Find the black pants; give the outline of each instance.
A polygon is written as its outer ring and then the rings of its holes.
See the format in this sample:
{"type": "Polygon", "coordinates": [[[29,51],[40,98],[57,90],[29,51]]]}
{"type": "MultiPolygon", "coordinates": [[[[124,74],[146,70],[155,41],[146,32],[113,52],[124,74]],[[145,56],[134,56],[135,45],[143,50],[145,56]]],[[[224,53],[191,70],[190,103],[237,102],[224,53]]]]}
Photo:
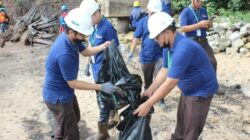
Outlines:
{"type": "Polygon", "coordinates": [[[206,38],[202,39],[192,39],[195,41],[199,43],[204,49],[207,53],[210,60],[215,71],[216,73],[217,69],[217,62],[212,49],[208,42],[206,38]]]}
{"type": "Polygon", "coordinates": [[[61,103],[53,104],[46,102],[45,103],[50,111],[54,114],[57,122],[57,126],[55,134],[55,139],[58,140],[79,140],[79,132],[78,123],[80,120],[80,112],[76,96],[75,95],[73,99],[71,102],[67,103],[61,103]]]}
{"type": "Polygon", "coordinates": [[[171,139],[172,140],[198,140],[199,137],[204,127],[208,113],[212,97],[203,98],[203,97],[184,96],[181,94],[179,101],[177,115],[177,123],[174,134],[172,134],[171,139]]]}
{"type": "Polygon", "coordinates": [[[145,84],[144,87],[145,90],[152,84],[153,80],[154,79],[161,68],[162,64],[162,59],[158,59],[157,61],[145,64],[142,64],[141,68],[142,70],[145,84]]]}

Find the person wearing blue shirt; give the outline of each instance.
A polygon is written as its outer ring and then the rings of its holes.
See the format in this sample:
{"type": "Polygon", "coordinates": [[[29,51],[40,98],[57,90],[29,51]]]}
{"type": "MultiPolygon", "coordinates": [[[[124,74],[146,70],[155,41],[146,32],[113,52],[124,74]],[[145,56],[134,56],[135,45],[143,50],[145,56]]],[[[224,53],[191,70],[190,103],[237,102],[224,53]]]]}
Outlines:
{"type": "MultiPolygon", "coordinates": [[[[90,15],[92,20],[92,24],[94,25],[94,29],[93,33],[89,36],[89,48],[94,48],[106,42],[109,42],[113,40],[115,44],[115,46],[119,47],[119,42],[117,32],[115,28],[113,26],[107,19],[107,18],[103,16],[100,9],[100,5],[94,0],[85,0],[81,3],[80,7],[82,10],[82,12],[86,12],[90,15]]],[[[97,135],[94,135],[95,139],[107,139],[111,136],[108,133],[108,129],[114,128],[117,123],[119,122],[114,119],[117,112],[116,112],[114,104],[113,104],[106,100],[101,97],[101,94],[97,93],[97,100],[100,113],[99,119],[98,122],[98,131],[97,135]]],[[[98,78],[98,74],[99,74],[104,57],[103,56],[103,52],[100,52],[96,54],[91,56],[91,62],[93,77],[95,82],[97,82],[98,78]]]]}
{"type": "MultiPolygon", "coordinates": [[[[162,4],[160,0],[150,0],[147,7],[149,15],[140,20],[134,34],[134,37],[132,42],[131,49],[128,60],[131,62],[133,58],[133,54],[136,47],[139,42],[140,38],[142,39],[142,42],[140,54],[140,59],[144,80],[144,88],[145,90],[150,86],[153,81],[154,78],[160,69],[162,64],[162,49],[157,43],[154,39],[150,39],[149,37],[148,24],[148,20],[150,16],[157,12],[160,12],[162,9],[162,4]]],[[[163,109],[167,107],[166,106],[164,99],[159,102],[159,106],[163,109]]]]}
{"type": "Polygon", "coordinates": [[[171,17],[172,15],[171,2],[171,0],[161,0],[162,4],[162,11],[168,13],[171,17]]]}
{"type": "Polygon", "coordinates": [[[212,21],[208,20],[208,15],[206,9],[202,7],[202,2],[205,0],[190,0],[192,1],[191,5],[190,5],[183,10],[180,15],[180,24],[181,28],[180,29],[184,34],[186,36],[196,41],[197,42],[204,48],[208,55],[215,71],[216,71],[217,67],[217,62],[212,49],[210,45],[208,44],[206,31],[207,29],[212,27],[213,26],[212,21]]]}
{"type": "Polygon", "coordinates": [[[46,62],[46,74],[45,81],[43,89],[43,98],[45,103],[49,109],[54,114],[57,121],[57,126],[55,134],[55,139],[74,140],[79,140],[79,129],[77,124],[80,119],[80,112],[75,94],[74,93],[74,89],[85,90],[99,90],[104,92],[108,94],[115,92],[117,88],[109,82],[102,84],[94,84],[78,80],[77,79],[78,72],[79,68],[79,53],[85,56],[90,56],[99,52],[107,48],[109,44],[101,45],[95,48],[87,48],[84,46],[82,44],[86,37],[92,33],[93,27],[91,23],[91,19],[89,15],[83,13],[79,15],[81,9],[77,8],[70,11],[68,15],[65,18],[66,25],[70,28],[66,33],[61,33],[57,38],[51,48],[46,62]]]}
{"type": "Polygon", "coordinates": [[[149,99],[138,107],[133,114],[141,117],[146,116],[153,105],[170,93],[170,92],[177,84],[182,92],[180,96],[177,114],[177,123],[175,131],[170,140],[198,140],[199,136],[201,133],[205,124],[211,101],[215,92],[218,90],[218,84],[215,72],[209,59],[204,49],[196,42],[176,32],[176,28],[174,19],[164,12],[160,12],[151,16],[148,22],[148,26],[150,34],[149,37],[156,40],[160,46],[165,48],[163,58],[163,66],[154,81],[150,86],[143,94],[143,96],[149,96],[149,99]]]}
{"type": "Polygon", "coordinates": [[[138,24],[138,23],[140,20],[141,19],[148,14],[140,7],[140,2],[138,1],[134,1],[133,6],[134,7],[131,12],[130,17],[129,16],[130,20],[131,27],[134,31],[135,30],[138,24]]]}

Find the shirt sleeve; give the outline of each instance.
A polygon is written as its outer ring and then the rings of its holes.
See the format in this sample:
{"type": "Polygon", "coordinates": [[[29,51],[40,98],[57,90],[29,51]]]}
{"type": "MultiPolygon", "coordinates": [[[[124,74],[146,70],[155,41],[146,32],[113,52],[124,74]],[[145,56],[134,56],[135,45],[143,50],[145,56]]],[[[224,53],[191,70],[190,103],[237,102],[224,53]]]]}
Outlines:
{"type": "Polygon", "coordinates": [[[179,22],[180,20],[180,26],[184,26],[188,25],[188,16],[187,11],[185,8],[180,15],[179,22]]]}
{"type": "Polygon", "coordinates": [[[162,66],[165,68],[168,68],[168,55],[167,57],[168,53],[167,54],[168,50],[167,48],[164,48],[162,52],[163,56],[163,62],[162,66]]]}
{"type": "Polygon", "coordinates": [[[209,17],[206,9],[204,7],[204,12],[206,16],[204,19],[204,20],[208,20],[208,16],[209,17]]]}
{"type": "Polygon", "coordinates": [[[78,48],[79,46],[79,52],[81,52],[85,50],[86,46],[86,45],[82,43],[80,44],[79,44],[78,48]]]}
{"type": "Polygon", "coordinates": [[[117,47],[118,45],[119,47],[119,42],[117,32],[114,28],[110,28],[106,30],[106,33],[105,38],[107,41],[111,41],[114,40],[117,47]]]}
{"type": "Polygon", "coordinates": [[[143,34],[143,20],[144,19],[140,20],[138,24],[134,33],[134,37],[137,38],[141,38],[143,34]]]}
{"type": "Polygon", "coordinates": [[[73,57],[73,56],[65,54],[66,55],[62,55],[57,58],[58,65],[62,74],[63,77],[65,81],[69,81],[77,79],[78,70],[77,65],[74,64],[76,63],[72,63],[76,60],[73,57]]]}
{"type": "Polygon", "coordinates": [[[186,70],[190,64],[194,54],[194,50],[193,52],[190,48],[189,50],[187,49],[183,49],[181,50],[177,50],[179,51],[174,54],[173,53],[172,61],[172,65],[169,71],[168,76],[168,77],[176,79],[180,79],[184,74],[186,70]]]}

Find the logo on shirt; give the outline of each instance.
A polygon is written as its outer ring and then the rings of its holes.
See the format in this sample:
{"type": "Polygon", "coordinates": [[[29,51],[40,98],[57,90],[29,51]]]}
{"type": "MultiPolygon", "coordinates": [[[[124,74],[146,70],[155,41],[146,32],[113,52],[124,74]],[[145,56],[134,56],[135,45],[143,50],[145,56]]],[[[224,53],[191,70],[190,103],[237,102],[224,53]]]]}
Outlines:
{"type": "Polygon", "coordinates": [[[102,39],[102,36],[101,36],[97,34],[96,35],[96,39],[102,39]]]}
{"type": "Polygon", "coordinates": [[[203,13],[202,18],[207,18],[207,15],[204,15],[203,13]]]}

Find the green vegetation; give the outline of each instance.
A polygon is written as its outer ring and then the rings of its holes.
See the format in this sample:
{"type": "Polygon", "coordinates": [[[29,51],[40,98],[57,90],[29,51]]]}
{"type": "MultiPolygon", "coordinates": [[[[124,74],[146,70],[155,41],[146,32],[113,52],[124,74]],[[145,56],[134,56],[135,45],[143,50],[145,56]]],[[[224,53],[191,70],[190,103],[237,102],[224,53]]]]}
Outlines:
{"type": "MultiPolygon", "coordinates": [[[[232,23],[239,22],[237,21],[243,20],[247,22],[250,22],[250,1],[248,0],[206,0],[203,5],[205,8],[206,6],[209,15],[216,15],[224,17],[228,17],[232,23]]],[[[173,1],[173,11],[176,13],[180,13],[183,9],[184,7],[188,6],[191,2],[191,0],[177,0],[173,1]]]]}

